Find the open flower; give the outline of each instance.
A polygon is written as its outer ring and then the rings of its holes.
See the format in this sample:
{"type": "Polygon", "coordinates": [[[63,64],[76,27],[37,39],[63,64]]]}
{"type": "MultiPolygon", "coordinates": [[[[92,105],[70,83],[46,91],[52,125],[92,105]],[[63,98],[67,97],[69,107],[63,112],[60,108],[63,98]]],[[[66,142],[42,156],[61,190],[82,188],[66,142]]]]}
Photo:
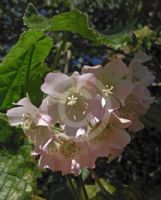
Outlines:
{"type": "Polygon", "coordinates": [[[142,52],[138,52],[132,60],[129,65],[128,74],[128,78],[134,82],[141,81],[143,82],[141,83],[147,85],[147,86],[153,82],[155,78],[149,71],[146,66],[145,66],[142,64],[150,60],[150,57],[146,55],[146,54],[142,52]]]}
{"type": "Polygon", "coordinates": [[[41,88],[44,93],[49,94],[43,101],[40,107],[45,112],[50,115],[53,119],[55,124],[60,123],[64,127],[65,133],[69,136],[73,137],[77,137],[77,134],[80,129],[86,130],[88,126],[89,122],[97,121],[101,120],[108,114],[107,110],[107,106],[102,104],[103,98],[98,93],[98,89],[96,86],[96,79],[94,74],[89,73],[81,75],[80,76],[78,72],[74,72],[72,76],[70,77],[66,75],[59,73],[50,73],[46,76],[45,81],[41,88]]]}
{"type": "MultiPolygon", "coordinates": [[[[49,168],[53,171],[60,171],[64,174],[72,173],[78,175],[83,167],[94,168],[96,159],[101,156],[110,156],[110,158],[113,158],[121,153],[130,140],[130,135],[123,129],[130,124],[130,121],[119,117],[114,113],[113,113],[109,124],[109,128],[106,127],[100,134],[95,137],[89,137],[84,140],[77,141],[72,139],[63,133],[52,134],[53,136],[45,145],[41,147],[36,145],[36,147],[33,152],[40,155],[39,163],[39,167],[42,169],[49,168]]],[[[95,128],[97,130],[97,124],[95,128]]]]}
{"type": "Polygon", "coordinates": [[[127,129],[131,132],[136,132],[142,129],[143,129],[144,125],[140,122],[139,118],[147,112],[150,106],[153,102],[155,97],[151,97],[151,95],[148,89],[148,87],[154,80],[155,79],[153,75],[148,71],[147,67],[142,64],[150,59],[149,58],[145,53],[139,52],[130,63],[129,66],[128,78],[132,80],[134,83],[134,88],[130,95],[128,97],[125,102],[125,106],[120,109],[121,114],[132,121],[132,124],[127,129]]]}
{"type": "Polygon", "coordinates": [[[104,87],[102,90],[103,93],[105,93],[105,95],[110,95],[114,97],[115,99],[116,100],[123,104],[124,104],[124,101],[129,94],[130,94],[134,87],[134,86],[131,80],[126,79],[126,77],[128,74],[128,69],[125,63],[119,57],[115,56],[115,58],[114,56],[110,62],[109,62],[104,66],[99,65],[92,67],[88,66],[84,66],[82,69],[82,72],[85,73],[91,73],[95,74],[96,78],[102,82],[104,86],[104,87]]]}
{"type": "Polygon", "coordinates": [[[31,103],[28,97],[25,97],[15,104],[17,107],[11,109],[7,111],[6,115],[8,116],[9,121],[12,126],[16,126],[20,125],[24,130],[35,128],[37,126],[48,126],[51,124],[52,118],[48,115],[42,113],[40,109],[39,109],[31,103]]]}
{"type": "Polygon", "coordinates": [[[61,171],[63,175],[72,173],[78,176],[83,167],[91,168],[95,168],[95,162],[98,157],[105,156],[110,160],[118,156],[128,144],[131,138],[127,131],[135,132],[143,128],[143,124],[140,121],[140,117],[146,113],[154,99],[147,88],[154,78],[143,64],[148,58],[144,53],[137,54],[128,67],[119,56],[114,56],[104,67],[100,65],[92,67],[88,66],[84,66],[82,70],[82,75],[75,71],[71,77],[61,73],[50,73],[46,76],[45,81],[41,87],[46,96],[39,108],[33,105],[27,97],[20,100],[20,101],[14,105],[18,106],[7,111],[7,115],[9,119],[10,124],[14,126],[21,125],[24,130],[26,136],[31,140],[34,145],[33,155],[39,155],[39,162],[38,164],[41,169],[49,168],[53,171],[61,171]]]}

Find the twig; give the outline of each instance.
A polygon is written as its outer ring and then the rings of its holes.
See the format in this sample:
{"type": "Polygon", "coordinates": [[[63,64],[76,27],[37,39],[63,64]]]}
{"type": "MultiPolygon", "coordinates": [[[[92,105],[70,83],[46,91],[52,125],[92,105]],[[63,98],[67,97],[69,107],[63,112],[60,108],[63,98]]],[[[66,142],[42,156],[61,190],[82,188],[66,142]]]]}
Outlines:
{"type": "Polygon", "coordinates": [[[100,188],[102,193],[106,195],[108,193],[99,179],[99,178],[95,172],[91,169],[89,169],[90,172],[92,177],[97,184],[100,188]]]}
{"type": "Polygon", "coordinates": [[[85,200],[89,200],[88,195],[86,189],[84,185],[84,183],[82,179],[82,178],[81,174],[78,178],[79,183],[82,189],[84,197],[85,200]]]}
{"type": "Polygon", "coordinates": [[[76,190],[72,181],[70,175],[66,175],[66,179],[69,184],[70,185],[73,196],[75,199],[76,200],[81,200],[80,197],[80,196],[77,192],[77,190],[76,190]]]}

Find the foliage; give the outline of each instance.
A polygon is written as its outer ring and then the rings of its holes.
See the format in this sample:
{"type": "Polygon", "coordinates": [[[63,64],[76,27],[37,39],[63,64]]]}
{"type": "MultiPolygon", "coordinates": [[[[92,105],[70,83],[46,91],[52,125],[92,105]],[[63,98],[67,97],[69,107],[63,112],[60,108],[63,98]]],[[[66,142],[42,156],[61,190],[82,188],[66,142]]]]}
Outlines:
{"type": "MultiPolygon", "coordinates": [[[[68,32],[74,34],[73,38],[69,40],[74,43],[75,33],[81,42],[81,37],[85,39],[83,45],[94,45],[95,53],[97,56],[100,49],[108,49],[121,53],[127,53],[130,55],[141,49],[145,50],[153,55],[152,65],[154,71],[156,68],[157,80],[159,80],[159,75],[158,66],[161,66],[159,49],[161,44],[159,26],[154,22],[156,18],[152,17],[149,19],[148,15],[157,15],[159,20],[159,11],[158,13],[159,3],[155,2],[156,6],[152,3],[153,14],[148,9],[147,14],[144,9],[146,7],[144,1],[137,3],[133,1],[127,1],[123,6],[121,1],[117,2],[113,0],[108,1],[100,0],[95,2],[82,0],[78,1],[54,1],[50,0],[46,3],[50,13],[57,7],[69,12],[59,14],[52,17],[48,14],[44,14],[42,9],[42,16],[31,3],[26,10],[24,18],[24,22],[28,29],[23,32],[18,41],[3,60],[0,66],[0,111],[4,112],[0,114],[0,173],[1,177],[0,186],[0,200],[9,199],[22,199],[27,200],[31,198],[36,199],[40,198],[31,193],[39,194],[48,199],[64,199],[64,196],[69,199],[73,198],[69,184],[59,174],[55,180],[56,174],[45,172],[47,183],[45,186],[44,176],[37,180],[44,183],[40,188],[41,192],[36,191],[36,182],[37,170],[34,162],[32,162],[30,155],[32,147],[18,128],[11,128],[6,121],[6,118],[3,113],[15,102],[21,98],[27,93],[34,104],[39,105],[43,96],[39,88],[47,72],[55,70],[51,67],[47,67],[45,61],[49,62],[49,66],[52,66],[53,62],[52,56],[47,57],[51,51],[55,52],[58,46],[55,42],[64,36],[64,32],[68,32]],[[130,24],[133,19],[136,18],[136,31],[132,30],[125,24],[130,24]],[[94,5],[87,10],[89,17],[81,11],[88,7],[87,5],[94,5]],[[125,20],[127,12],[129,15],[129,19],[125,20]],[[104,8],[108,8],[108,13],[104,12],[104,8]],[[124,14],[119,13],[120,8],[124,14]],[[116,29],[110,29],[117,25],[116,29]],[[62,8],[60,8],[60,4],[63,4],[62,8]],[[137,20],[143,24],[138,24],[137,20]],[[52,37],[54,37],[54,47],[52,37]],[[91,43],[86,43],[87,39],[91,43]],[[100,30],[98,32],[95,27],[100,30]],[[140,11],[139,15],[136,14],[140,11]]],[[[109,199],[114,200],[118,199],[129,200],[141,199],[158,200],[161,196],[159,186],[150,187],[145,188],[145,193],[142,189],[145,184],[135,183],[127,187],[119,187],[115,190],[113,185],[118,185],[108,183],[107,176],[111,178],[113,175],[108,175],[102,170],[103,177],[101,180],[105,188],[110,194],[104,195],[100,190],[97,184],[93,184],[88,170],[84,170],[82,175],[89,197],[94,200],[109,199]]],[[[142,120],[150,132],[151,128],[155,128],[160,131],[161,130],[160,119],[160,105],[156,100],[156,103],[142,120]]],[[[125,156],[128,162],[122,161],[117,161],[110,172],[117,171],[125,178],[125,167],[128,166],[129,159],[125,156]]],[[[18,19],[14,26],[18,26],[16,33],[12,42],[16,40],[18,34],[21,30],[19,20],[21,18],[17,11],[17,16],[12,16],[11,23],[8,19],[8,14],[6,19],[9,21],[7,26],[10,27],[13,21],[18,19]]],[[[14,34],[14,31],[10,31],[4,36],[0,36],[2,40],[0,47],[3,52],[1,56],[5,55],[8,48],[2,43],[8,39],[10,34],[14,34]]],[[[139,167],[132,163],[133,175],[138,167],[140,176],[144,175],[139,167]]],[[[152,166],[153,172],[160,173],[160,160],[156,167],[152,166]]],[[[160,141],[158,132],[156,141],[160,141]]],[[[117,177],[116,179],[122,183],[124,182],[117,177]]],[[[137,153],[134,149],[131,155],[137,153]]],[[[79,41],[77,48],[81,46],[79,41]]],[[[151,180],[159,176],[155,175],[151,180]]],[[[126,171],[130,174],[131,169],[126,171]]],[[[36,7],[41,11],[40,6],[36,7]]],[[[0,12],[4,11],[0,7],[0,12]]],[[[18,1],[12,1],[13,4],[18,1]]],[[[138,145],[136,135],[136,144],[138,145]]],[[[63,55],[60,53],[59,58],[63,55]]],[[[151,1],[149,6],[151,9],[151,1]]],[[[144,139],[141,140],[143,144],[144,139]]],[[[148,132],[144,135],[147,136],[148,132]]],[[[141,152],[141,155],[145,153],[141,152]]]]}
{"type": "Polygon", "coordinates": [[[44,61],[50,50],[52,46],[52,41],[50,37],[46,36],[40,31],[28,31],[23,33],[20,39],[17,44],[13,47],[3,61],[0,67],[0,91],[1,95],[0,100],[0,108],[5,109],[11,106],[13,102],[17,101],[17,100],[27,92],[31,95],[31,100],[33,96],[39,95],[40,91],[39,92],[40,81],[48,70],[43,64],[44,61]],[[35,81],[36,85],[29,87],[29,82],[35,81]],[[36,90],[36,95],[35,93],[36,90]]]}
{"type": "Polygon", "coordinates": [[[11,200],[25,200],[30,199],[31,194],[36,188],[36,173],[37,175],[36,169],[29,156],[30,149],[30,145],[26,145],[26,146],[21,147],[21,149],[17,155],[15,155],[11,154],[11,152],[3,150],[0,154],[0,177],[1,175],[0,186],[1,190],[0,191],[0,199],[2,200],[6,199],[11,200]]]}
{"type": "Polygon", "coordinates": [[[96,44],[99,45],[103,44],[112,47],[116,49],[120,48],[125,47],[130,39],[130,35],[128,31],[129,30],[125,30],[120,33],[119,33],[112,35],[105,35],[98,32],[94,29],[89,24],[88,16],[85,14],[76,9],[73,10],[69,12],[58,15],[49,20],[39,14],[32,4],[29,4],[24,17],[24,21],[25,25],[27,25],[29,29],[33,30],[52,31],[68,31],[79,34],[83,37],[90,40],[96,44]]]}

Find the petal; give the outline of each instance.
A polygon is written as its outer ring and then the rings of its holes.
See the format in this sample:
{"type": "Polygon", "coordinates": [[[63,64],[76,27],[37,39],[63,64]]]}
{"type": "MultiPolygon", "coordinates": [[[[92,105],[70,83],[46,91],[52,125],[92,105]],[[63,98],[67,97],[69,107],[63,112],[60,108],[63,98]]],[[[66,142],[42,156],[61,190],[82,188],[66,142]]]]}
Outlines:
{"type": "Polygon", "coordinates": [[[64,130],[66,135],[73,138],[77,138],[77,134],[78,130],[82,128],[83,129],[86,127],[74,127],[66,125],[64,130]]]}
{"type": "Polygon", "coordinates": [[[55,167],[54,169],[55,162],[54,164],[53,156],[46,153],[42,153],[39,159],[38,166],[39,168],[43,170],[44,169],[49,168],[54,171],[55,167]]]}
{"type": "Polygon", "coordinates": [[[133,61],[137,61],[141,63],[143,63],[149,61],[151,58],[143,52],[139,51],[135,56],[132,61],[133,63],[133,61]]]}
{"type": "Polygon", "coordinates": [[[95,166],[96,155],[94,153],[90,148],[89,144],[86,142],[79,142],[78,141],[77,146],[79,150],[80,151],[76,154],[75,159],[79,164],[81,168],[86,167],[90,168],[94,168],[95,166]]]}
{"type": "Polygon", "coordinates": [[[75,79],[76,83],[76,87],[77,91],[81,92],[86,96],[91,96],[95,95],[97,91],[96,82],[96,78],[93,73],[88,73],[80,75],[79,74],[78,72],[74,72],[72,76],[70,77],[74,79],[75,79]]]}
{"type": "Polygon", "coordinates": [[[108,141],[110,145],[111,148],[121,149],[125,147],[130,141],[130,135],[123,129],[117,128],[113,128],[111,131],[111,132],[108,137],[108,141]]]}
{"type": "Polygon", "coordinates": [[[40,126],[51,126],[52,122],[52,117],[46,114],[44,114],[40,112],[38,112],[36,117],[37,119],[37,125],[40,126]]]}
{"type": "Polygon", "coordinates": [[[26,97],[22,99],[18,102],[16,103],[14,103],[14,105],[18,105],[22,106],[26,109],[27,113],[29,113],[35,115],[35,112],[39,109],[37,107],[33,105],[28,97],[26,97]]]}
{"type": "Polygon", "coordinates": [[[109,159],[110,161],[114,159],[120,155],[123,151],[123,149],[119,149],[111,148],[110,150],[109,159]]]}
{"type": "Polygon", "coordinates": [[[100,96],[95,96],[95,97],[89,100],[88,103],[88,112],[93,113],[91,114],[99,120],[105,119],[106,117],[106,120],[109,116],[110,115],[109,110],[111,105],[106,105],[110,103],[109,102],[105,102],[105,105],[102,105],[102,99],[104,99],[100,96]]]}
{"type": "Polygon", "coordinates": [[[82,72],[83,74],[88,73],[93,73],[97,79],[102,80],[103,74],[103,69],[102,65],[90,66],[85,65],[82,69],[82,72]]]}
{"type": "Polygon", "coordinates": [[[74,175],[78,176],[81,172],[80,165],[76,160],[72,159],[71,166],[71,171],[74,175]]]}
{"type": "Polygon", "coordinates": [[[33,117],[31,118],[35,118],[36,113],[38,112],[38,108],[33,105],[27,97],[22,99],[18,102],[14,104],[17,105],[21,105],[19,106],[8,110],[6,114],[8,117],[9,121],[12,126],[22,125],[24,121],[24,117],[25,115],[29,115],[33,117]]]}
{"type": "Polygon", "coordinates": [[[6,114],[9,120],[10,125],[15,126],[22,125],[24,121],[23,115],[26,114],[26,109],[23,107],[18,107],[10,109],[9,109],[6,114]]]}
{"type": "Polygon", "coordinates": [[[50,121],[50,117],[52,118],[52,123],[55,124],[56,124],[59,119],[59,113],[60,115],[59,111],[58,100],[53,97],[54,96],[48,95],[42,102],[40,106],[40,112],[41,112],[47,115],[48,116],[50,116],[49,119],[50,121]]]}
{"type": "Polygon", "coordinates": [[[109,82],[107,81],[113,82],[115,78],[116,80],[117,78],[117,80],[124,77],[128,74],[128,69],[125,63],[119,58],[113,58],[112,60],[105,65],[103,69],[103,75],[105,80],[106,78],[107,82],[109,82]]]}
{"type": "Polygon", "coordinates": [[[144,126],[139,120],[139,118],[134,118],[136,119],[132,120],[132,124],[128,127],[129,132],[133,132],[134,133],[139,131],[143,129],[144,127],[144,126]]]}
{"type": "Polygon", "coordinates": [[[115,91],[114,90],[114,95],[113,93],[114,97],[115,97],[122,103],[124,103],[124,101],[132,92],[134,88],[134,84],[129,80],[120,80],[118,83],[118,84],[115,91]]]}
{"type": "Polygon", "coordinates": [[[25,130],[25,135],[31,140],[35,147],[37,147],[41,149],[52,137],[52,135],[50,131],[47,127],[43,126],[38,126],[40,127],[37,127],[34,129],[25,130]]]}
{"type": "Polygon", "coordinates": [[[130,126],[132,122],[130,122],[132,121],[124,118],[119,117],[116,113],[112,112],[110,119],[110,123],[111,123],[115,126],[119,127],[120,128],[126,128],[130,126]]]}
{"type": "Polygon", "coordinates": [[[71,88],[74,84],[74,80],[70,77],[64,74],[60,73],[50,73],[46,76],[44,84],[41,87],[41,89],[44,93],[54,95],[55,93],[57,94],[62,93],[66,91],[71,88]]]}

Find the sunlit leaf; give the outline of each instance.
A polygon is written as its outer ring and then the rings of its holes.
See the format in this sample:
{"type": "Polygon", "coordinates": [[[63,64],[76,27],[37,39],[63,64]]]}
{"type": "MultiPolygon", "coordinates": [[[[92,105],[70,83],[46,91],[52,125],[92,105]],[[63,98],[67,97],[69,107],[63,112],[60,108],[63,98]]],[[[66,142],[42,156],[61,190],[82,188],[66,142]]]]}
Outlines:
{"type": "Polygon", "coordinates": [[[0,155],[0,200],[30,200],[31,198],[31,193],[33,192],[36,185],[36,173],[34,167],[34,165],[27,160],[23,155],[10,155],[9,153],[5,152],[1,152],[0,155]]]}
{"type": "Polygon", "coordinates": [[[113,194],[116,190],[116,189],[113,185],[109,183],[109,181],[102,178],[100,180],[104,187],[108,193],[113,194]]]}
{"type": "Polygon", "coordinates": [[[145,26],[135,31],[134,32],[134,33],[138,39],[142,39],[147,38],[152,36],[154,32],[147,26],[145,26]]]}
{"type": "Polygon", "coordinates": [[[96,185],[89,184],[91,185],[85,185],[85,188],[88,194],[89,199],[90,199],[96,196],[97,192],[101,191],[100,190],[96,185]]]}
{"type": "Polygon", "coordinates": [[[129,41],[131,37],[131,36],[128,30],[120,31],[122,32],[111,35],[106,35],[99,32],[95,30],[89,22],[88,15],[76,9],[72,10],[68,12],[57,15],[50,19],[45,18],[38,13],[37,12],[32,5],[33,4],[29,4],[29,5],[24,16],[24,24],[27,25],[29,29],[33,30],[50,31],[66,31],[76,33],[87,39],[91,40],[94,44],[101,45],[106,45],[112,47],[116,49],[121,48],[126,46],[129,41]]]}
{"type": "Polygon", "coordinates": [[[25,11],[25,14],[23,20],[24,18],[24,24],[30,28],[34,30],[34,29],[39,30],[45,30],[49,28],[50,26],[49,22],[48,24],[48,19],[41,15],[39,13],[36,9],[32,3],[29,3],[25,11]]]}
{"type": "MultiPolygon", "coordinates": [[[[37,31],[29,31],[22,34],[17,44],[13,47],[5,58],[0,66],[0,107],[1,109],[5,109],[11,107],[12,103],[18,100],[28,92],[30,87],[34,87],[29,82],[35,78],[35,71],[38,77],[42,78],[42,72],[43,67],[42,64],[47,56],[52,46],[52,41],[50,37],[44,35],[43,32],[37,31]]],[[[37,89],[32,95],[36,96],[37,89]]]]}

